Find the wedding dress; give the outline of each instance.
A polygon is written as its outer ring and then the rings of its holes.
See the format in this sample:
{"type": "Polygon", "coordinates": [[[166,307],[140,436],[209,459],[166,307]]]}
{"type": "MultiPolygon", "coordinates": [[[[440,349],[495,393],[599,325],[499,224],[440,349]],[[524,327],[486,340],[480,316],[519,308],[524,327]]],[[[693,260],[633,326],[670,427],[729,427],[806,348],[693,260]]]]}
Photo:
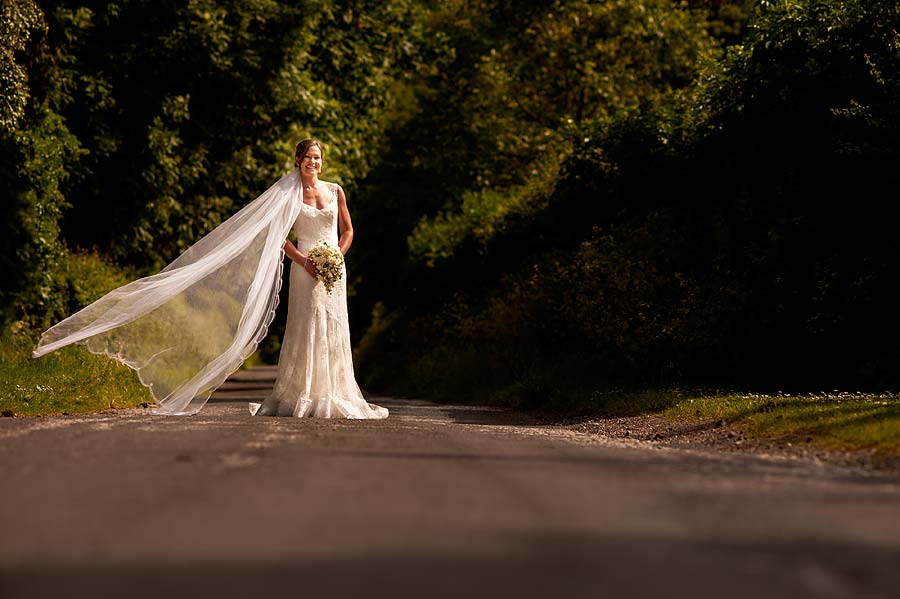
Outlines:
{"type": "MultiPolygon", "coordinates": [[[[298,218],[305,206],[299,170],[284,175],[265,192],[209,233],[157,274],[140,279],[112,291],[44,332],[33,354],[35,358],[76,342],[94,353],[105,354],[136,370],[142,383],[150,390],[158,405],[154,414],[187,415],[198,413],[214,390],[256,350],[275,314],[281,283],[284,242],[292,226],[306,221],[298,218]]],[[[329,372],[353,372],[348,352],[346,364],[329,365],[329,372]]],[[[345,303],[342,321],[349,340],[345,303]]],[[[341,410],[325,410],[337,416],[341,410]]],[[[360,407],[357,414],[370,414],[360,407]]],[[[343,287],[339,298],[347,297],[343,287]]],[[[373,408],[375,414],[387,414],[373,408]]]]}
{"type": "MultiPolygon", "coordinates": [[[[261,404],[250,404],[251,413],[259,415],[365,419],[386,418],[389,410],[366,402],[356,382],[353,368],[346,295],[346,271],[329,294],[320,280],[311,277],[299,263],[291,262],[287,321],[280,354],[276,381],[272,394],[261,404]]],[[[330,190],[330,202],[321,209],[303,203],[294,225],[298,248],[304,255],[320,239],[336,246],[338,242],[338,185],[322,182],[330,190]]]]}

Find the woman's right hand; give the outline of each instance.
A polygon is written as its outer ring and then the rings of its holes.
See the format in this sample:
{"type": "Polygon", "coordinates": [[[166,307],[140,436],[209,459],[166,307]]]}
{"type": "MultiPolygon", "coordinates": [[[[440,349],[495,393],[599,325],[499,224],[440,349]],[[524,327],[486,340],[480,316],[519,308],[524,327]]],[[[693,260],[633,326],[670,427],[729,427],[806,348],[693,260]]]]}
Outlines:
{"type": "Polygon", "coordinates": [[[304,260],[300,262],[301,265],[308,274],[315,279],[319,278],[317,269],[315,265],[312,261],[305,257],[304,260]]]}

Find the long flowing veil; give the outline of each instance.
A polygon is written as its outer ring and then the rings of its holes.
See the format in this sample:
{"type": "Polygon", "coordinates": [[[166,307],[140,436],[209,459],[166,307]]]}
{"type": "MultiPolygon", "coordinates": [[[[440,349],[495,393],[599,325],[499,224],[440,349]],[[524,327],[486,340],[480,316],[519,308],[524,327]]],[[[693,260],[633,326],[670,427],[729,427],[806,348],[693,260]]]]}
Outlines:
{"type": "Polygon", "coordinates": [[[299,171],[290,172],[244,208],[206,235],[160,272],[116,289],[44,332],[34,353],[35,358],[72,343],[84,344],[92,353],[105,354],[136,370],[142,383],[147,386],[160,406],[153,413],[175,415],[196,414],[204,405],[211,394],[257,348],[274,316],[281,284],[283,245],[303,202],[299,171]]]}

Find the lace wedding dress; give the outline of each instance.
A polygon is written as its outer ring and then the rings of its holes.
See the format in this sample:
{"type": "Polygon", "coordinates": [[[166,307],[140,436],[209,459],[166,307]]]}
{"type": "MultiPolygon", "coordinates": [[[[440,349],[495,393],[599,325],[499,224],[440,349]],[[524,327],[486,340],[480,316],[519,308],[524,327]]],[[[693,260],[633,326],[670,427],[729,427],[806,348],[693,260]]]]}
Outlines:
{"type": "MultiPolygon", "coordinates": [[[[250,404],[250,412],[257,415],[366,419],[386,418],[389,410],[366,402],[356,382],[353,368],[346,296],[346,271],[329,295],[321,281],[310,276],[300,264],[291,262],[287,321],[280,354],[276,382],[272,394],[261,404],[250,404]]],[[[303,203],[293,226],[300,251],[306,254],[317,241],[324,240],[334,245],[338,245],[338,185],[325,182],[331,193],[331,201],[322,210],[303,203]]]]}

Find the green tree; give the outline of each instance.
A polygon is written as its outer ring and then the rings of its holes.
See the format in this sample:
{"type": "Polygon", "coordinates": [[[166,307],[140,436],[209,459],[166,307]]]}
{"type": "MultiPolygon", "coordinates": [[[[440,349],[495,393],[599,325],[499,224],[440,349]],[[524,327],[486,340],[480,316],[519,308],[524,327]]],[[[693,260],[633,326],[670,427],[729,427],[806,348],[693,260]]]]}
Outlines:
{"type": "Polygon", "coordinates": [[[5,319],[25,314],[40,315],[59,309],[59,301],[52,295],[53,273],[66,251],[60,239],[59,221],[67,204],[65,192],[69,182],[68,164],[83,153],[80,143],[71,133],[59,112],[64,105],[71,78],[59,65],[61,58],[47,43],[47,24],[40,8],[31,1],[3,2],[0,36],[1,66],[0,83],[3,90],[3,103],[0,113],[0,196],[4,214],[0,236],[0,301],[5,319]]]}
{"type": "MultiPolygon", "coordinates": [[[[373,334],[364,341],[364,352],[377,351],[381,361],[395,351],[402,362],[406,344],[426,363],[444,363],[448,379],[467,380],[451,367],[456,355],[463,370],[471,367],[470,354],[511,357],[520,349],[546,341],[530,317],[536,304],[528,300],[533,264],[578,247],[577,231],[589,234],[596,213],[584,204],[606,200],[572,192],[579,202],[561,202],[557,187],[567,179],[566,166],[573,152],[603,144],[594,134],[608,133],[625,121],[653,127],[649,137],[658,148],[661,136],[654,116],[666,112],[690,86],[700,59],[714,55],[718,50],[700,13],[664,2],[639,3],[529,2],[524,10],[505,12],[505,2],[487,3],[480,15],[464,11],[452,3],[445,9],[450,18],[431,23],[453,49],[448,73],[426,73],[419,99],[424,110],[399,133],[401,143],[414,149],[402,155],[416,187],[401,187],[422,216],[411,230],[395,228],[393,238],[409,231],[408,262],[383,295],[384,306],[372,327],[395,345],[380,348],[373,334]],[[480,331],[497,331],[498,345],[491,345],[480,331]],[[471,316],[445,319],[434,325],[435,313],[471,316]],[[507,315],[484,311],[491,305],[507,315]],[[392,331],[382,324],[391,321],[392,331]]],[[[533,363],[536,358],[523,350],[517,362],[533,363]]],[[[496,360],[482,359],[482,364],[499,364],[496,360]]]]}
{"type": "MultiPolygon", "coordinates": [[[[588,385],[667,382],[809,388],[828,386],[882,389],[897,385],[894,363],[900,357],[892,342],[900,330],[890,288],[899,276],[898,242],[880,190],[898,187],[898,33],[900,21],[897,4],[857,0],[844,2],[764,2],[727,54],[697,53],[696,83],[616,113],[588,120],[546,185],[536,176],[521,185],[454,194],[459,204],[433,208],[410,237],[414,261],[400,293],[378,308],[371,330],[361,345],[363,364],[374,362],[370,381],[409,393],[455,396],[474,393],[499,397],[529,393],[544,400],[576,378],[595,377],[588,385]],[[528,198],[521,207],[496,195],[502,189],[515,190],[509,197],[528,198]]],[[[465,164],[459,170],[482,168],[465,164]]]]}
{"type": "Polygon", "coordinates": [[[14,130],[24,115],[28,94],[27,74],[22,55],[27,49],[33,33],[44,33],[46,28],[42,12],[33,0],[9,0],[0,5],[0,130],[7,134],[14,130]]]}
{"type": "Polygon", "coordinates": [[[291,166],[293,146],[302,137],[319,136],[327,146],[328,177],[350,186],[377,162],[386,128],[395,120],[405,72],[416,68],[421,7],[414,2],[327,1],[310,8],[293,2],[205,0],[183,3],[128,0],[113,3],[85,0],[45,3],[43,12],[32,2],[3,3],[14,19],[3,19],[3,85],[13,91],[3,111],[2,172],[9,233],[3,238],[4,305],[8,316],[48,311],[56,261],[65,251],[60,235],[70,247],[97,248],[147,272],[158,268],[267,187],[291,166]]]}
{"type": "Polygon", "coordinates": [[[65,116],[91,153],[78,166],[83,178],[70,197],[73,207],[64,221],[68,240],[76,244],[109,247],[121,258],[155,268],[166,262],[243,203],[251,199],[289,167],[293,145],[299,138],[317,134],[327,144],[331,175],[347,184],[368,171],[393,104],[392,82],[406,60],[413,60],[415,35],[414,7],[410,3],[326,2],[311,11],[292,2],[261,0],[250,2],[209,1],[160,6],[157,2],[134,0],[112,4],[91,2],[54,11],[50,30],[60,32],[56,42],[71,56],[79,77],[65,116]],[[84,25],[74,35],[71,23],[83,18],[84,25]]]}

